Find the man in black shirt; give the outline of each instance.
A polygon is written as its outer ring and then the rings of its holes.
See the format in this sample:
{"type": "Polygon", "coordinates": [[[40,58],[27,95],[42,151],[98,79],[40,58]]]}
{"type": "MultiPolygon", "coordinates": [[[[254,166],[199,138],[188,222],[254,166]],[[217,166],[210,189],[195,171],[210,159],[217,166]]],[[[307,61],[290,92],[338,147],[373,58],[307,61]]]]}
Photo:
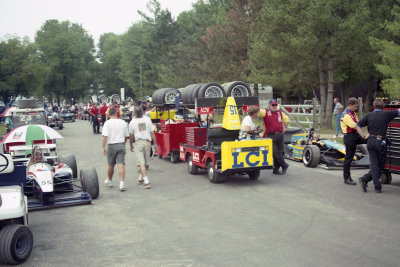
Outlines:
{"type": "Polygon", "coordinates": [[[384,103],[382,99],[376,99],[374,102],[374,112],[370,112],[357,123],[356,129],[359,134],[366,139],[368,138],[367,147],[369,153],[370,163],[370,171],[362,177],[359,178],[360,185],[363,191],[367,193],[367,185],[372,179],[377,193],[382,193],[382,187],[379,179],[386,160],[386,135],[389,122],[396,117],[400,115],[400,110],[382,111],[384,103]],[[365,126],[368,126],[368,134],[364,134],[361,128],[365,126]]]}

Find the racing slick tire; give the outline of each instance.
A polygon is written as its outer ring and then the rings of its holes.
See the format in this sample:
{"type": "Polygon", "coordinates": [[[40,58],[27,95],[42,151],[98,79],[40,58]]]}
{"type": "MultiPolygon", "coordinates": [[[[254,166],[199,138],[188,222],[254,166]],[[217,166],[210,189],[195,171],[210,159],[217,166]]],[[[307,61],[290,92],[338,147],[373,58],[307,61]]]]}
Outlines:
{"type": "Polygon", "coordinates": [[[18,224],[11,224],[4,227],[0,232],[0,262],[7,264],[19,264],[25,262],[28,258],[32,250],[33,246],[33,236],[31,231],[29,227],[24,225],[18,224]]]}
{"type": "Polygon", "coordinates": [[[391,173],[387,171],[383,171],[380,176],[381,183],[384,184],[390,184],[392,181],[392,177],[391,173]]]}
{"type": "Polygon", "coordinates": [[[216,171],[214,167],[214,164],[211,160],[207,165],[207,174],[211,183],[219,183],[224,181],[224,178],[216,171]]]}
{"type": "Polygon", "coordinates": [[[202,85],[198,90],[198,91],[197,97],[206,98],[211,98],[209,97],[218,98],[226,97],[226,94],[224,89],[219,84],[212,82],[211,83],[207,83],[202,85]]]}
{"type": "Polygon", "coordinates": [[[61,130],[65,127],[63,127],[63,122],[61,121],[57,121],[57,128],[58,126],[59,130],[61,130]]]}
{"type": "Polygon", "coordinates": [[[260,174],[260,170],[255,170],[251,171],[247,172],[247,173],[249,176],[250,180],[257,180],[259,178],[260,174]]]}
{"type": "Polygon", "coordinates": [[[59,156],[59,160],[58,158],[59,163],[64,163],[71,168],[73,172],[73,177],[71,178],[77,178],[77,166],[76,159],[74,155],[67,155],[63,156],[59,156]]]}
{"type": "Polygon", "coordinates": [[[188,156],[187,160],[187,164],[188,172],[193,175],[197,174],[198,170],[198,166],[197,166],[193,163],[193,159],[192,156],[188,156]]]}
{"type": "Polygon", "coordinates": [[[244,97],[251,96],[251,91],[248,85],[245,83],[241,81],[235,81],[233,82],[225,83],[221,85],[224,89],[227,96],[238,97],[244,97]]]}
{"type": "Polygon", "coordinates": [[[315,145],[309,145],[305,147],[303,153],[303,157],[302,155],[304,165],[307,167],[313,168],[319,165],[320,161],[320,149],[315,145]]]}
{"type": "Polygon", "coordinates": [[[94,199],[98,198],[99,194],[99,185],[97,173],[95,169],[93,168],[85,168],[80,171],[80,176],[83,190],[91,195],[92,199],[94,199]]]}
{"type": "Polygon", "coordinates": [[[179,152],[175,151],[172,151],[170,155],[170,159],[172,163],[175,163],[179,162],[179,152]]]}

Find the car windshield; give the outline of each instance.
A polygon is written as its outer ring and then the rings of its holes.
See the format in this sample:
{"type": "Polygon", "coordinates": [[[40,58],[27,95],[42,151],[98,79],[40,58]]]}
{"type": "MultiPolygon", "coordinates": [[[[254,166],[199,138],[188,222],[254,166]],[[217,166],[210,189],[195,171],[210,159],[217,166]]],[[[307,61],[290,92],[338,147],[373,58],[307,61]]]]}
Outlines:
{"type": "Polygon", "coordinates": [[[33,111],[31,112],[17,112],[13,114],[12,119],[12,124],[14,128],[25,125],[36,124],[46,125],[46,115],[44,111],[33,111]]]}

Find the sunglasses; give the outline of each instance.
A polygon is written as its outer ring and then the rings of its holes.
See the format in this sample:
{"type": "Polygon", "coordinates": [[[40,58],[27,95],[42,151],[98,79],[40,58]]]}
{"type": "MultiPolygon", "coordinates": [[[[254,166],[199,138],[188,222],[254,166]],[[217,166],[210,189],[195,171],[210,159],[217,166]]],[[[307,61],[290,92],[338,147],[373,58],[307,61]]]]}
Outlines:
{"type": "Polygon", "coordinates": [[[271,104],[271,106],[277,106],[277,104],[271,104]]]}

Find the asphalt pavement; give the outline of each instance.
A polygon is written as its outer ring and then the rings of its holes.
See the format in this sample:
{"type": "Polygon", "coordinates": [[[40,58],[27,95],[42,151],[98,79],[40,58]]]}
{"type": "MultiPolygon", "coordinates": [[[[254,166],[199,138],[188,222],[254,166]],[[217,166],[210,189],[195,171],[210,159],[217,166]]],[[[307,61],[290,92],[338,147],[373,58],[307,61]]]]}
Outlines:
{"type": "MultiPolygon", "coordinates": [[[[148,175],[153,187],[148,190],[142,189],[136,184],[137,172],[134,153],[127,151],[126,164],[127,170],[126,185],[128,189],[125,193],[118,190],[118,175],[116,170],[114,178],[114,189],[109,189],[103,183],[106,176],[106,159],[101,153],[101,135],[94,135],[88,122],[79,120],[74,123],[65,124],[65,128],[59,132],[65,137],[57,141],[59,155],[75,154],[79,169],[89,165],[97,169],[100,185],[100,196],[91,205],[87,205],[31,212],[29,216],[31,229],[34,236],[34,246],[31,256],[23,266],[400,266],[400,176],[394,175],[392,184],[383,186],[384,193],[376,195],[371,184],[369,193],[363,193],[359,186],[343,185],[341,170],[326,170],[322,168],[305,168],[302,163],[291,162],[287,174],[283,176],[272,175],[272,170],[262,170],[259,180],[253,181],[244,176],[232,176],[227,182],[220,184],[210,184],[205,173],[190,176],[184,163],[173,164],[167,159],[152,159],[148,175]]],[[[352,170],[353,178],[358,177],[367,170],[352,170]]]]}

